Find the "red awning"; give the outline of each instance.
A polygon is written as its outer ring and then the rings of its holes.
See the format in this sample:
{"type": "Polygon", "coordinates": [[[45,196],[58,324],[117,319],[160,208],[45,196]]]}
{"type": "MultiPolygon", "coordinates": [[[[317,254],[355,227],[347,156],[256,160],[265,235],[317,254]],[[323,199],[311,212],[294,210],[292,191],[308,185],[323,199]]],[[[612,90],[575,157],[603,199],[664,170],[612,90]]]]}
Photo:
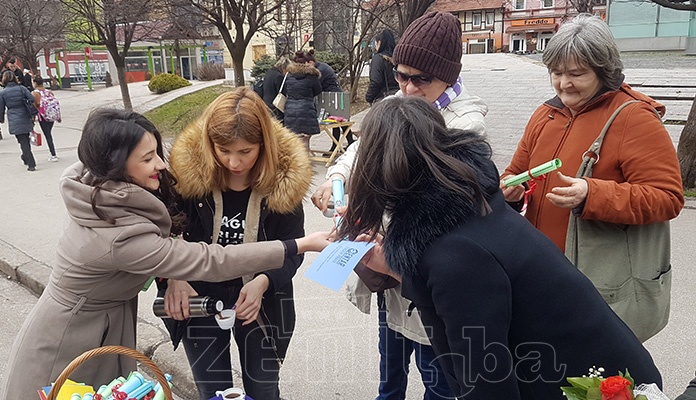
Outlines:
{"type": "Polygon", "coordinates": [[[531,32],[544,32],[546,31],[555,32],[557,28],[558,24],[538,24],[536,25],[528,25],[510,26],[506,29],[506,33],[531,32]]]}

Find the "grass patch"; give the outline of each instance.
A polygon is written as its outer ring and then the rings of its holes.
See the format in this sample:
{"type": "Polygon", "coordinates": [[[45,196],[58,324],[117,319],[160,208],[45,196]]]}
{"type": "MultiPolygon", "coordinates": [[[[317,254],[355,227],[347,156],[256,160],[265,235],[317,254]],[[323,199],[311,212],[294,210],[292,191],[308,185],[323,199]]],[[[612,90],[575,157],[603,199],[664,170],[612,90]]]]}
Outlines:
{"type": "Polygon", "coordinates": [[[686,189],[684,192],[684,196],[690,198],[696,198],[696,189],[686,189]]]}
{"type": "Polygon", "coordinates": [[[209,104],[222,93],[232,90],[232,87],[224,87],[221,85],[215,85],[177,98],[161,106],[149,111],[144,114],[157,128],[164,138],[171,139],[175,138],[183,129],[187,125],[200,115],[209,104]]]}

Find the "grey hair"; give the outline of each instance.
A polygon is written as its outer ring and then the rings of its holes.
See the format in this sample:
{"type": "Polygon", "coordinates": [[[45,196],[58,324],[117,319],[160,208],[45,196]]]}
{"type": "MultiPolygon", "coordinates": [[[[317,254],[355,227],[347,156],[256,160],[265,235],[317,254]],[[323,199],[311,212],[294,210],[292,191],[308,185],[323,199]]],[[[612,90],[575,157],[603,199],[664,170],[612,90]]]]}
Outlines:
{"type": "Polygon", "coordinates": [[[550,72],[554,69],[561,68],[570,60],[586,65],[593,69],[602,83],[611,90],[616,90],[621,86],[623,65],[620,58],[620,53],[608,26],[600,17],[587,14],[580,14],[560,27],[558,31],[551,39],[543,54],[542,60],[550,72]]]}
{"type": "Polygon", "coordinates": [[[291,62],[291,60],[286,56],[281,56],[275,64],[274,66],[279,69],[282,70],[288,69],[287,68],[291,62]]]}

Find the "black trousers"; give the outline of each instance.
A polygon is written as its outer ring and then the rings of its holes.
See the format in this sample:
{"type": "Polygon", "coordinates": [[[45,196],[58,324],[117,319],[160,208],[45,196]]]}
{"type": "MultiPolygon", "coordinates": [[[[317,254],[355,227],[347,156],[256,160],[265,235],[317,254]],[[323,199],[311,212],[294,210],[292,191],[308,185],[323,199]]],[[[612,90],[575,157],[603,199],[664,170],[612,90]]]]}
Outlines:
{"type": "Polygon", "coordinates": [[[20,145],[21,151],[22,153],[21,158],[25,165],[31,168],[35,168],[36,162],[31,150],[31,145],[29,136],[29,132],[24,134],[15,134],[16,139],[20,145]]]}
{"type": "Polygon", "coordinates": [[[44,135],[46,142],[48,145],[50,152],[51,156],[56,156],[55,148],[52,136],[52,129],[55,122],[41,121],[40,119],[39,124],[44,135]]]}

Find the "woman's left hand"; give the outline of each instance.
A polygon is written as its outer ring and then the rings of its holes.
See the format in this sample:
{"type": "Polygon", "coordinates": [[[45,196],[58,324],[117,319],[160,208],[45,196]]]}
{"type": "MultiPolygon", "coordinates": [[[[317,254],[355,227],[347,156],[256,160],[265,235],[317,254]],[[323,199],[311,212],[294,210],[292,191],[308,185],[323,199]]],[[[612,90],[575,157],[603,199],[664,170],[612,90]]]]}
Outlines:
{"type": "Polygon", "coordinates": [[[575,208],[582,204],[586,199],[588,191],[588,184],[584,179],[571,177],[561,174],[563,173],[557,172],[558,177],[563,184],[567,184],[567,186],[558,186],[551,189],[551,192],[546,194],[546,198],[553,204],[558,207],[565,208],[575,208]]]}
{"type": "Polygon", "coordinates": [[[248,325],[256,320],[262,304],[263,296],[269,286],[269,278],[264,274],[260,274],[252,280],[247,283],[241,290],[237,301],[235,304],[236,318],[244,321],[241,325],[248,325]]]}

